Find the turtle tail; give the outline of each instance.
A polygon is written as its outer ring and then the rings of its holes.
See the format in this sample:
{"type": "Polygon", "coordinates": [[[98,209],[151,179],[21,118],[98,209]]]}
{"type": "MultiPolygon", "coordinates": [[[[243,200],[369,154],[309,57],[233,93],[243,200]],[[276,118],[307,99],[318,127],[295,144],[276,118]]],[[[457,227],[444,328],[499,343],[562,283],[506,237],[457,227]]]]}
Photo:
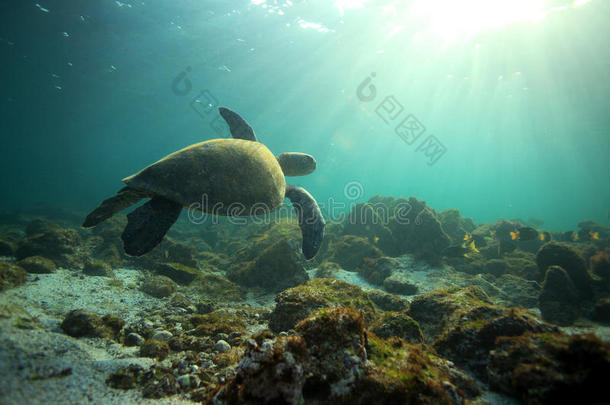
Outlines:
{"type": "Polygon", "coordinates": [[[123,210],[136,203],[140,200],[147,197],[145,193],[126,187],[125,187],[118,191],[116,195],[105,200],[87,216],[82,226],[82,227],[87,228],[93,227],[123,210]]]}

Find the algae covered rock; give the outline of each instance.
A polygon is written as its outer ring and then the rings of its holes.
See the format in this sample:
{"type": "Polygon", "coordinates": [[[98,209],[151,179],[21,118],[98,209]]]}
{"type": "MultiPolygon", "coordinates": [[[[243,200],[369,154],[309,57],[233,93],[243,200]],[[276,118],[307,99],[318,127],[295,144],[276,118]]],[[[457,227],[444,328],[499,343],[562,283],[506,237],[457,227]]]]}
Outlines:
{"type": "Polygon", "coordinates": [[[180,263],[161,263],[155,266],[155,272],[159,275],[165,276],[171,279],[175,282],[182,285],[187,285],[193,281],[197,277],[202,274],[200,271],[194,268],[185,265],[180,263]]]}
{"type": "Polygon", "coordinates": [[[110,265],[100,260],[88,260],[85,264],[83,268],[83,274],[91,276],[97,276],[114,277],[114,273],[110,265]]]}
{"type": "Polygon", "coordinates": [[[140,356],[145,357],[154,358],[159,360],[163,360],[168,356],[169,352],[169,346],[167,342],[163,340],[153,339],[152,338],[146,340],[140,347],[140,356]]]}
{"type": "Polygon", "coordinates": [[[16,264],[8,262],[0,261],[0,291],[19,286],[25,282],[27,277],[27,271],[23,268],[16,264]]]}
{"type": "Polygon", "coordinates": [[[112,315],[102,315],[89,311],[81,309],[76,309],[67,313],[61,324],[61,327],[67,335],[74,337],[102,337],[116,340],[120,331],[126,322],[112,315]]]}
{"type": "Polygon", "coordinates": [[[424,337],[418,323],[405,312],[397,312],[391,311],[385,313],[376,321],[371,325],[369,329],[378,336],[384,338],[395,337],[399,337],[410,343],[424,343],[424,337]]]}
{"type": "Polygon", "coordinates": [[[476,383],[446,362],[423,350],[420,345],[412,345],[397,338],[386,340],[371,335],[367,337],[362,315],[350,308],[338,307],[318,310],[296,325],[296,335],[254,340],[249,340],[245,355],[235,370],[236,374],[209,399],[212,403],[221,404],[296,403],[383,404],[390,403],[461,404],[466,398],[479,394],[476,383]]]}
{"type": "Polygon", "coordinates": [[[610,298],[601,298],[596,301],[594,309],[593,317],[596,321],[604,323],[610,323],[610,298]]]}
{"type": "Polygon", "coordinates": [[[17,264],[25,269],[28,273],[43,274],[53,273],[56,269],[55,263],[51,260],[44,257],[38,256],[31,256],[24,259],[20,260],[17,264]]]}
{"type": "Polygon", "coordinates": [[[11,239],[4,237],[0,237],[0,256],[9,257],[14,256],[16,248],[16,246],[15,242],[11,239]]]}
{"type": "Polygon", "coordinates": [[[414,284],[406,277],[404,273],[399,272],[395,272],[384,280],[383,285],[384,289],[389,292],[394,294],[409,295],[413,295],[418,292],[419,288],[414,284]]]}
{"type": "Polygon", "coordinates": [[[364,258],[363,264],[358,269],[359,274],[372,284],[383,285],[385,279],[391,275],[394,270],[399,267],[399,263],[396,259],[388,257],[370,258],[371,257],[364,258]]]}
{"type": "Polygon", "coordinates": [[[575,251],[567,245],[554,242],[549,242],[541,247],[536,256],[536,262],[541,273],[544,274],[549,267],[554,265],[559,266],[566,271],[570,278],[573,282],[582,298],[588,297],[591,293],[591,278],[587,270],[586,264],[583,258],[575,251]]]}
{"type": "Polygon", "coordinates": [[[350,271],[355,271],[364,264],[366,258],[378,258],[383,256],[383,252],[365,238],[352,235],[345,235],[332,245],[331,248],[333,255],[330,260],[336,262],[343,268],[350,271]]]}
{"type": "Polygon", "coordinates": [[[351,210],[343,225],[343,232],[347,235],[354,235],[366,238],[369,242],[374,244],[383,251],[389,254],[395,253],[394,239],[391,231],[387,226],[389,219],[388,211],[386,206],[382,204],[373,204],[369,203],[357,203],[351,210]]]}
{"type": "Polygon", "coordinates": [[[375,305],[380,309],[384,311],[400,311],[408,309],[410,303],[406,300],[393,294],[391,294],[381,290],[368,290],[367,293],[375,305]]]}
{"type": "Polygon", "coordinates": [[[551,266],[547,268],[539,299],[539,305],[543,318],[548,321],[563,326],[571,325],[580,315],[578,292],[570,277],[565,270],[558,266],[551,266]]]}
{"type": "Polygon", "coordinates": [[[237,283],[249,287],[261,287],[268,291],[275,292],[301,284],[305,283],[308,278],[302,263],[297,256],[297,252],[293,246],[286,240],[283,239],[264,250],[257,258],[250,262],[244,264],[240,263],[233,266],[228,273],[228,278],[237,283]]]}
{"type": "Polygon", "coordinates": [[[317,268],[315,274],[315,278],[333,278],[336,272],[342,268],[336,263],[329,261],[323,261],[317,268]]]}
{"type": "Polygon", "coordinates": [[[177,289],[177,284],[173,280],[168,277],[159,275],[157,275],[146,278],[141,287],[142,291],[154,297],[158,298],[162,298],[167,297],[173,294],[177,289]]]}
{"type": "Polygon", "coordinates": [[[443,229],[450,237],[453,243],[464,241],[463,240],[464,235],[472,232],[477,227],[471,218],[462,217],[459,210],[454,208],[438,212],[438,218],[441,223],[443,229]]]}
{"type": "Polygon", "coordinates": [[[78,233],[72,229],[56,228],[58,229],[47,230],[46,232],[32,235],[20,241],[17,247],[15,256],[19,260],[32,256],[42,256],[50,259],[60,267],[69,268],[80,267],[83,261],[79,254],[79,248],[81,245],[81,239],[78,233]]]}
{"type": "Polygon", "coordinates": [[[234,283],[224,277],[209,273],[202,273],[189,285],[189,289],[195,292],[200,296],[207,299],[225,301],[239,301],[245,298],[243,291],[234,283]]]}
{"type": "Polygon", "coordinates": [[[602,342],[592,335],[578,335],[572,336],[556,333],[543,333],[541,334],[526,334],[519,338],[500,337],[497,342],[497,346],[491,354],[491,360],[487,370],[490,387],[515,397],[527,404],[597,404],[608,403],[609,397],[606,377],[610,374],[610,344],[602,342]]]}
{"type": "Polygon", "coordinates": [[[283,291],[275,297],[276,307],[270,315],[269,324],[271,330],[278,332],[290,330],[300,321],[308,316],[312,311],[322,308],[339,306],[350,307],[363,312],[367,322],[371,322],[375,317],[377,312],[375,306],[366,292],[354,285],[336,279],[312,279],[305,284],[283,291]]]}

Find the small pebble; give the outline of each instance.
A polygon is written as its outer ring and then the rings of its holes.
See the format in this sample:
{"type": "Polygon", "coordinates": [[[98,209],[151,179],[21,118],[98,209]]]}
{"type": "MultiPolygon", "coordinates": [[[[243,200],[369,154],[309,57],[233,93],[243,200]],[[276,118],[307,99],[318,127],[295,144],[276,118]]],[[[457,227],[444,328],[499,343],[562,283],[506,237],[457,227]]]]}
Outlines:
{"type": "Polygon", "coordinates": [[[234,339],[240,337],[241,337],[242,334],[239,332],[232,332],[231,334],[230,332],[229,339],[234,339]]]}
{"type": "Polygon", "coordinates": [[[224,353],[230,350],[231,348],[231,346],[226,341],[221,339],[217,341],[214,348],[215,350],[216,351],[220,353],[224,353]]]}
{"type": "Polygon", "coordinates": [[[154,325],[151,320],[144,320],[143,324],[142,324],[144,328],[151,329],[155,326],[154,325]]]}
{"type": "Polygon", "coordinates": [[[216,335],[217,340],[225,340],[225,341],[229,339],[229,335],[226,334],[221,332],[216,335]]]}
{"type": "Polygon", "coordinates": [[[199,386],[199,380],[197,376],[186,374],[188,375],[183,375],[176,378],[176,381],[184,388],[195,388],[199,386]]]}
{"type": "Polygon", "coordinates": [[[174,335],[170,332],[165,330],[159,330],[161,331],[157,331],[152,337],[153,339],[162,340],[169,340],[174,335]]]}

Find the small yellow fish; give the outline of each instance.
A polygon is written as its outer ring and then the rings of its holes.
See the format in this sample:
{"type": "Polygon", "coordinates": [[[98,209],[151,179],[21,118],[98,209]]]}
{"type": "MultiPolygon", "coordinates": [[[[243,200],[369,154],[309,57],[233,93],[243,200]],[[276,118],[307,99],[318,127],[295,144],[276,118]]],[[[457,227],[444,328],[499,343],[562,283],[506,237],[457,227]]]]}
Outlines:
{"type": "Polygon", "coordinates": [[[573,241],[578,241],[579,237],[578,233],[574,232],[573,232],[571,237],[573,241]]]}
{"type": "Polygon", "coordinates": [[[496,233],[496,231],[494,230],[490,230],[489,232],[491,237],[494,237],[496,233]]]}
{"type": "Polygon", "coordinates": [[[539,239],[542,241],[543,241],[547,238],[546,237],[544,233],[540,233],[539,235],[539,239]]]}
{"type": "Polygon", "coordinates": [[[466,241],[470,240],[473,237],[468,233],[467,232],[464,236],[463,240],[466,241]]]}
{"type": "Polygon", "coordinates": [[[469,244],[468,246],[469,250],[475,253],[479,253],[478,249],[476,249],[474,240],[472,240],[469,244]]]}
{"type": "Polygon", "coordinates": [[[517,240],[519,237],[519,231],[513,232],[515,231],[511,231],[510,233],[512,241],[513,240],[517,240]]]}
{"type": "Polygon", "coordinates": [[[589,235],[591,238],[591,239],[595,240],[599,240],[599,233],[597,232],[591,232],[590,230],[589,235]]]}
{"type": "Polygon", "coordinates": [[[377,243],[378,242],[380,238],[378,236],[374,236],[373,241],[375,243],[377,243]]]}

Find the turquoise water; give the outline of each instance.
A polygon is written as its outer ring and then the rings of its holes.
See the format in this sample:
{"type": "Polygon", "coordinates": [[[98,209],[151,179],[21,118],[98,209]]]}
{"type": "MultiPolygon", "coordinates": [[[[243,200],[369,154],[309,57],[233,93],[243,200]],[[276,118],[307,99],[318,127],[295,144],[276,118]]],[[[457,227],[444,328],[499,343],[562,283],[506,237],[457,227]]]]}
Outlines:
{"type": "Polygon", "coordinates": [[[229,135],[226,126],[217,126],[215,105],[226,106],[240,113],[275,154],[291,150],[314,154],[319,168],[312,175],[290,179],[313,193],[330,217],[330,208],[366,200],[375,194],[418,197],[437,210],[456,207],[479,223],[501,218],[541,218],[549,229],[575,229],[578,221],[589,218],[608,225],[610,205],[610,115],[610,46],[609,3],[603,0],[581,1],[477,2],[363,1],[87,1],[74,2],[42,1],[1,4],[0,46],[2,155],[0,183],[3,193],[0,209],[20,209],[44,205],[87,212],[121,187],[120,180],[173,151],[196,142],[229,135]],[[426,130],[403,140],[393,129],[411,113],[426,130]],[[428,135],[434,135],[438,154],[431,153],[428,135]],[[384,119],[377,112],[393,109],[384,119]]]}

